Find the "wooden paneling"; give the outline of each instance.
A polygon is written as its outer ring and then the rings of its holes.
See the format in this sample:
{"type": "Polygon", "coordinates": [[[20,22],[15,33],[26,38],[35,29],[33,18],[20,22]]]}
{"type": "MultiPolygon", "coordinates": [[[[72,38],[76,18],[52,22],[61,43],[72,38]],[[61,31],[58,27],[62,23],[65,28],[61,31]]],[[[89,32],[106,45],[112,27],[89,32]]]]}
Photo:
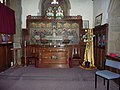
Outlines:
{"type": "Polygon", "coordinates": [[[6,47],[4,46],[0,46],[0,52],[1,50],[0,57],[1,57],[0,62],[0,67],[1,71],[3,69],[5,69],[6,63],[6,47]]]}
{"type": "Polygon", "coordinates": [[[103,69],[104,68],[105,56],[107,54],[107,50],[108,36],[108,24],[104,24],[104,25],[96,27],[92,30],[94,30],[95,39],[94,37],[94,51],[95,65],[98,69],[103,69]]]}
{"type": "Polygon", "coordinates": [[[10,49],[12,48],[12,44],[0,44],[0,71],[2,71],[10,67],[11,65],[12,60],[13,61],[12,51],[10,49]]]}

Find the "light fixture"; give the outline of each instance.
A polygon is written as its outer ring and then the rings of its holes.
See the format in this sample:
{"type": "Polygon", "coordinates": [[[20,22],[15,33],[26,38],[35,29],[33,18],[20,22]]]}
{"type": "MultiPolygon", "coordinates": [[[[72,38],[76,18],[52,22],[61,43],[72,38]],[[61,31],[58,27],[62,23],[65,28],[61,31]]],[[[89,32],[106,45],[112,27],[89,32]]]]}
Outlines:
{"type": "Polygon", "coordinates": [[[0,0],[1,3],[3,3],[3,0],[0,0]]]}
{"type": "Polygon", "coordinates": [[[54,0],[50,3],[53,4],[57,4],[59,3],[55,0],[54,0]]]}
{"type": "Polygon", "coordinates": [[[0,0],[0,4],[1,3],[5,5],[6,5],[6,0],[0,0]]]}

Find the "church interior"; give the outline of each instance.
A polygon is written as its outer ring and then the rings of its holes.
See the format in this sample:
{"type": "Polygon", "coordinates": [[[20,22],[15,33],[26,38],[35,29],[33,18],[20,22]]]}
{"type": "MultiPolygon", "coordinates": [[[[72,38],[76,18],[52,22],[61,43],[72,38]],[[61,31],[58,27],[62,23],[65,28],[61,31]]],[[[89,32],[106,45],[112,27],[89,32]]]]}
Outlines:
{"type": "Polygon", "coordinates": [[[120,90],[120,28],[120,0],[0,0],[0,62],[0,90],[46,90],[102,90],[120,90]],[[101,76],[104,78],[104,85],[101,79],[97,81],[97,75],[101,77],[97,71],[106,69],[115,74],[109,74],[101,76]],[[109,79],[107,76],[112,75],[109,79]],[[117,80],[111,80],[115,78],[117,80]],[[106,81],[108,85],[105,85],[106,81]],[[110,60],[110,62],[106,63],[110,60]],[[98,84],[95,83],[98,82],[98,84]]]}

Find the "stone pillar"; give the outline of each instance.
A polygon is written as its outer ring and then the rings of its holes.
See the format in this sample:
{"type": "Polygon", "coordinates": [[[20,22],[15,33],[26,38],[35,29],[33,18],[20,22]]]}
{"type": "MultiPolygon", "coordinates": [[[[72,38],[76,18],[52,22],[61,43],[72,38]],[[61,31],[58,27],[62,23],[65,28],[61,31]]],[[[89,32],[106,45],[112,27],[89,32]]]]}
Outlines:
{"type": "Polygon", "coordinates": [[[119,11],[120,5],[120,1],[118,0],[111,0],[110,3],[108,11],[109,25],[108,41],[109,44],[108,45],[108,55],[110,53],[114,53],[120,55],[120,9],[119,11]]]}
{"type": "MultiPolygon", "coordinates": [[[[21,23],[22,25],[21,21],[22,23],[21,19],[22,13],[21,0],[9,0],[8,4],[10,4],[6,6],[8,6],[15,11],[15,15],[16,25],[16,34],[14,36],[14,42],[16,42],[21,43],[22,41],[22,34],[21,23]]],[[[22,48],[19,53],[18,51],[18,54],[19,62],[21,62],[21,58],[20,60],[21,56],[21,52],[22,48]]]]}

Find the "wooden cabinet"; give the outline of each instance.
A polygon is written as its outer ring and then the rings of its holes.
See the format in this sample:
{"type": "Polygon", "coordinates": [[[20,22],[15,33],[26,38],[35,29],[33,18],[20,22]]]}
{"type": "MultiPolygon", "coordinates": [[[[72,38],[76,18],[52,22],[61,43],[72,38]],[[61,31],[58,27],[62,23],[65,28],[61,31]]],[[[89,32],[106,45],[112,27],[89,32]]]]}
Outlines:
{"type": "Polygon", "coordinates": [[[61,48],[63,47],[40,47],[39,50],[39,60],[36,61],[36,67],[45,67],[49,68],[47,67],[58,68],[68,68],[69,66],[69,49],[66,47],[61,48]]]}
{"type": "Polygon", "coordinates": [[[105,25],[95,27],[94,30],[94,36],[95,34],[94,43],[94,51],[95,65],[98,69],[103,69],[104,67],[105,57],[107,53],[107,49],[108,35],[108,24],[103,24],[105,25]]]}
{"type": "Polygon", "coordinates": [[[12,44],[0,44],[0,53],[1,51],[0,55],[0,59],[1,57],[0,62],[0,71],[2,71],[10,67],[11,66],[11,62],[13,62],[13,58],[12,51],[10,49],[12,48],[12,44]]]}

